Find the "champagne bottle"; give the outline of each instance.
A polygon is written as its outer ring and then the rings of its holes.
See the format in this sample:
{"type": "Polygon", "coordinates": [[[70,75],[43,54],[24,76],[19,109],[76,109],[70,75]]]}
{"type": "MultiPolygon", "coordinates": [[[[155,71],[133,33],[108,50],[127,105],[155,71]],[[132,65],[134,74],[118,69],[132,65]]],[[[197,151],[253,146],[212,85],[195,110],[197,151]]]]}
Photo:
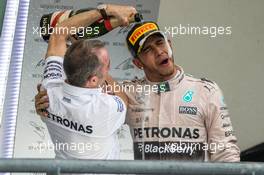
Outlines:
{"type": "MultiPolygon", "coordinates": [[[[75,15],[91,10],[94,10],[91,8],[85,8],[87,9],[82,9],[75,11],[72,10],[58,11],[49,14],[45,14],[41,17],[40,24],[40,29],[41,35],[44,40],[48,42],[50,35],[53,31],[57,24],[75,15]]],[[[111,17],[107,19],[101,19],[95,22],[89,26],[84,27],[86,28],[81,28],[84,30],[79,31],[74,35],[72,36],[77,39],[81,38],[84,39],[95,38],[103,35],[107,33],[120,25],[119,21],[115,18],[111,17]]],[[[131,23],[136,22],[140,22],[143,18],[141,14],[137,13],[129,19],[130,24],[131,23]]]]}

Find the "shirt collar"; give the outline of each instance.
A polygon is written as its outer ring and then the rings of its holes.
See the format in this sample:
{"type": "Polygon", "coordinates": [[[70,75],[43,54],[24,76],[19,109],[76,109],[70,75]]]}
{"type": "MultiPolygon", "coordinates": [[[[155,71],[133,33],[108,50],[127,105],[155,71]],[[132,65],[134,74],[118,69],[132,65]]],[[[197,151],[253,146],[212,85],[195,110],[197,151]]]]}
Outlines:
{"type": "Polygon", "coordinates": [[[177,71],[175,76],[169,80],[162,82],[152,82],[145,77],[147,83],[151,85],[156,85],[160,88],[157,89],[159,89],[158,93],[170,91],[176,89],[182,80],[183,80],[184,76],[184,72],[182,68],[180,66],[176,65],[175,66],[177,71]],[[163,86],[162,87],[162,88],[159,87],[163,86]]]}
{"type": "Polygon", "coordinates": [[[89,95],[99,94],[102,93],[102,88],[85,88],[74,86],[71,85],[65,82],[63,84],[63,91],[69,94],[74,96],[89,95]]]}

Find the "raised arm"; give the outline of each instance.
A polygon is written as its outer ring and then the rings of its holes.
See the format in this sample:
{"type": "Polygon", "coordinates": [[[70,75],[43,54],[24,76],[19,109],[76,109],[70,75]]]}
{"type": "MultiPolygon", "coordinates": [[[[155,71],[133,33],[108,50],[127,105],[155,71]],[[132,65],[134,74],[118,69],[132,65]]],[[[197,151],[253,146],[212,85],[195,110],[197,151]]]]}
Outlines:
{"type": "MultiPolygon", "coordinates": [[[[57,25],[54,31],[57,31],[52,33],[49,42],[46,57],[51,56],[59,56],[63,57],[65,53],[67,48],[66,45],[67,38],[69,37],[71,29],[73,28],[77,29],[81,27],[85,27],[90,25],[101,18],[103,18],[102,17],[99,11],[95,9],[96,10],[92,10],[78,14],[62,22],[57,25]]],[[[106,12],[107,16],[111,16],[116,17],[119,21],[121,25],[128,25],[129,23],[129,18],[135,14],[136,14],[136,10],[134,7],[130,6],[123,6],[110,4],[106,4],[106,12]]]]}
{"type": "Polygon", "coordinates": [[[101,17],[100,13],[96,10],[92,10],[90,11],[84,12],[70,18],[58,24],[55,28],[53,33],[51,34],[46,55],[46,58],[50,56],[57,56],[64,57],[65,54],[67,49],[66,43],[69,36],[70,36],[70,32],[73,28],[77,29],[75,30],[76,32],[78,28],[90,25],[92,23],[101,18],[101,17]]]}

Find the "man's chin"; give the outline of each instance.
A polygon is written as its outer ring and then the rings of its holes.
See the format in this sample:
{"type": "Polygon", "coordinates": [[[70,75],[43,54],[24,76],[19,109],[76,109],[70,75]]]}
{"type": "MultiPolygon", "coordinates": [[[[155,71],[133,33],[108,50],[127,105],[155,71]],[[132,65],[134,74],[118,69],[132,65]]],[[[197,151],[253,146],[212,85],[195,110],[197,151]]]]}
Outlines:
{"type": "Polygon", "coordinates": [[[176,75],[175,71],[176,72],[174,69],[174,67],[170,67],[169,69],[164,69],[160,71],[160,75],[162,75],[165,79],[166,77],[166,80],[171,78],[175,75],[176,75]]]}

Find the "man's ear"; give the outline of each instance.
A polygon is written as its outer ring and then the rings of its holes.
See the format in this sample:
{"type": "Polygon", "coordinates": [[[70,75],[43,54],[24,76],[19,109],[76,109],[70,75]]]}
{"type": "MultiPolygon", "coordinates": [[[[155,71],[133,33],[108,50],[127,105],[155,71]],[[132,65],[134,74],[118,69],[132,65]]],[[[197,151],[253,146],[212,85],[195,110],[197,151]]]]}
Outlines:
{"type": "Polygon", "coordinates": [[[86,82],[86,87],[90,88],[94,88],[98,86],[99,78],[98,77],[94,75],[95,76],[91,76],[86,82]]]}
{"type": "Polygon", "coordinates": [[[172,49],[172,41],[169,39],[167,39],[170,46],[172,49]]]}
{"type": "Polygon", "coordinates": [[[169,57],[173,57],[172,44],[172,43],[170,39],[167,39],[166,44],[168,48],[168,53],[169,57]]]}
{"type": "Polygon", "coordinates": [[[132,61],[136,67],[140,68],[138,69],[143,69],[143,65],[141,61],[140,62],[139,58],[134,58],[132,61]]]}

